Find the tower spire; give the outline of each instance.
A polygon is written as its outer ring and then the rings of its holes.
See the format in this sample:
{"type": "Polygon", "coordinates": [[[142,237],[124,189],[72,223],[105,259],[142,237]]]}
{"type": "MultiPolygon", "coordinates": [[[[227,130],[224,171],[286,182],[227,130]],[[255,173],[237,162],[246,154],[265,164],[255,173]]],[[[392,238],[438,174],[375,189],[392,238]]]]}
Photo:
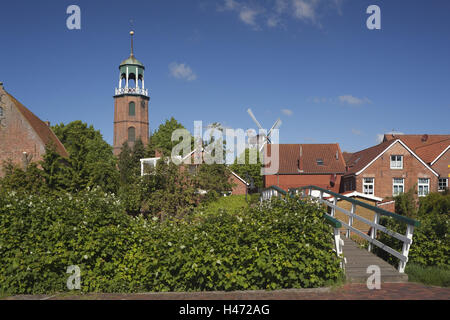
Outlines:
{"type": "Polygon", "coordinates": [[[133,53],[133,39],[134,31],[132,30],[130,31],[131,41],[131,56],[135,55],[133,53]]]}

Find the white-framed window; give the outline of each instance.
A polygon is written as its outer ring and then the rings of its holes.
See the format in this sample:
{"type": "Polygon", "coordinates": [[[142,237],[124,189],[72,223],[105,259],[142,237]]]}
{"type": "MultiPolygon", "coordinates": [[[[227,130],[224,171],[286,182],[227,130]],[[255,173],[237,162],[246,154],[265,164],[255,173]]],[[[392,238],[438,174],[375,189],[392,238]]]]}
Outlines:
{"type": "Polygon", "coordinates": [[[438,184],[438,191],[444,191],[449,188],[447,187],[449,186],[448,183],[449,179],[447,178],[440,178],[438,184]]]}
{"type": "Polygon", "coordinates": [[[393,169],[403,169],[403,156],[401,155],[391,155],[390,162],[390,168],[393,169]]]}
{"type": "Polygon", "coordinates": [[[363,193],[369,195],[374,195],[374,178],[363,178],[363,193]]]}
{"type": "Polygon", "coordinates": [[[430,179],[426,178],[419,178],[418,181],[418,193],[419,197],[425,196],[429,194],[429,183],[430,179]]]}
{"type": "Polygon", "coordinates": [[[396,196],[402,193],[404,193],[404,179],[402,178],[393,178],[393,196],[396,196]]]}

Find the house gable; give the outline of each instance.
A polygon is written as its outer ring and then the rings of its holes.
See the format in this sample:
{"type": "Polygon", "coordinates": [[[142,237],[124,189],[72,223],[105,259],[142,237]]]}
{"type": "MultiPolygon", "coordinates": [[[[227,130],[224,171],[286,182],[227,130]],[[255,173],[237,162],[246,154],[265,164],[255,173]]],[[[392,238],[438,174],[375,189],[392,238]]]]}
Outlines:
{"type": "Polygon", "coordinates": [[[14,164],[24,163],[30,161],[36,162],[42,160],[45,152],[45,146],[49,143],[53,143],[58,153],[64,157],[68,156],[67,152],[62,144],[47,124],[42,121],[12,96],[5,91],[0,84],[0,105],[2,112],[0,119],[0,141],[2,141],[2,146],[0,154],[0,170],[4,161],[11,160],[14,164]]]}
{"type": "Polygon", "coordinates": [[[385,149],[374,158],[364,167],[354,174],[357,175],[357,176],[361,174],[388,151],[398,144],[400,144],[404,148],[416,159],[426,168],[430,171],[436,176],[440,175],[436,172],[429,166],[403,142],[400,139],[396,140],[392,143],[388,145],[385,149]]]}

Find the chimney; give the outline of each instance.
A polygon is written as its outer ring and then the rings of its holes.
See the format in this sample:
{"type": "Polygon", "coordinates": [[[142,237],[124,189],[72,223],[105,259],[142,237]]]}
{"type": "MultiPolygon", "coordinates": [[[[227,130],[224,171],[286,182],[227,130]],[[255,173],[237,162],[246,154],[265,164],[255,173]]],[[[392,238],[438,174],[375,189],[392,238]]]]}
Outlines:
{"type": "Polygon", "coordinates": [[[303,148],[302,150],[302,145],[300,145],[299,156],[299,158],[297,162],[298,166],[298,171],[299,173],[303,173],[302,158],[303,148]]]}
{"type": "Polygon", "coordinates": [[[45,124],[49,127],[50,127],[50,121],[44,121],[45,124]]]}
{"type": "Polygon", "coordinates": [[[429,135],[425,134],[423,135],[421,140],[423,141],[421,142],[426,142],[428,140],[428,136],[429,135]]]}
{"type": "Polygon", "coordinates": [[[3,90],[4,89],[3,82],[0,82],[0,90],[3,90]]]}

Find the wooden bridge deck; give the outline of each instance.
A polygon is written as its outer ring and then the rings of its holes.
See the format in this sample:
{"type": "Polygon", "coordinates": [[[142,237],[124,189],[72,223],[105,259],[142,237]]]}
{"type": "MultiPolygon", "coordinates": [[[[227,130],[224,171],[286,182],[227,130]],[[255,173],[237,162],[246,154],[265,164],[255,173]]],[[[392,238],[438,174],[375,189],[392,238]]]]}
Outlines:
{"type": "Polygon", "coordinates": [[[347,282],[354,283],[365,283],[371,274],[366,273],[368,266],[375,265],[380,268],[381,276],[381,282],[408,282],[408,277],[406,273],[401,274],[394,267],[365,249],[360,248],[354,241],[344,237],[343,253],[346,260],[345,270],[347,282]]]}

